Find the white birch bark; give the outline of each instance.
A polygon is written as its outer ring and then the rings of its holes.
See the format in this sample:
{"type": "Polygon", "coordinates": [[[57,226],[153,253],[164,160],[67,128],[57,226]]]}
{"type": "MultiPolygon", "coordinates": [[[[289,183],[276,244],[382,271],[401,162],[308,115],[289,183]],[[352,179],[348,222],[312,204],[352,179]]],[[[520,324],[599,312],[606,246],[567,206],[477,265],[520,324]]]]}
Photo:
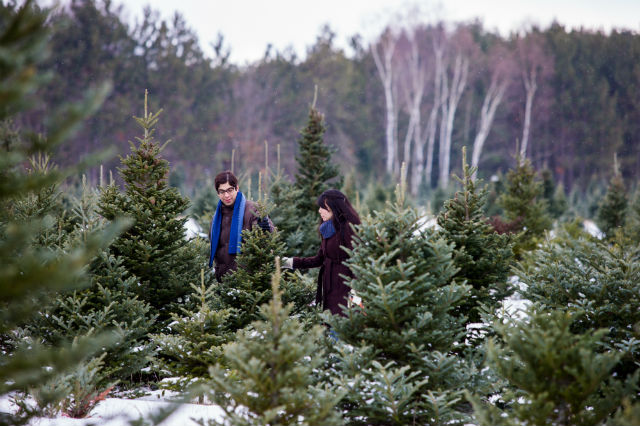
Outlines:
{"type": "Polygon", "coordinates": [[[533,99],[537,89],[536,70],[531,68],[530,73],[526,71],[523,72],[523,80],[526,92],[525,116],[524,119],[522,141],[519,154],[523,161],[526,157],[530,130],[533,99]]]}
{"type": "Polygon", "coordinates": [[[383,35],[380,43],[381,53],[378,50],[378,46],[374,43],[371,48],[376,67],[383,85],[385,97],[386,117],[386,130],[385,134],[386,142],[386,172],[392,175],[397,168],[397,160],[396,156],[397,148],[397,110],[394,89],[394,81],[393,56],[397,41],[392,34],[383,35]]]}
{"type": "Polygon", "coordinates": [[[448,87],[448,80],[446,71],[443,74],[443,83],[442,87],[444,100],[442,108],[441,133],[440,143],[439,164],[440,168],[439,173],[439,186],[444,189],[449,185],[450,163],[450,156],[453,126],[456,110],[462,94],[466,86],[469,66],[469,60],[460,53],[458,53],[455,59],[453,71],[453,77],[451,83],[451,87],[448,87]]]}
{"type": "Polygon", "coordinates": [[[436,136],[438,112],[442,106],[443,101],[442,90],[442,75],[444,72],[444,60],[443,62],[444,49],[442,45],[434,42],[435,65],[434,84],[434,99],[429,118],[426,124],[425,134],[426,140],[425,144],[427,145],[426,160],[424,164],[424,171],[427,185],[431,185],[431,177],[433,169],[435,140],[436,136]]]}
{"type": "MultiPolygon", "coordinates": [[[[506,79],[499,81],[499,77],[493,76],[490,86],[485,96],[480,113],[479,126],[473,145],[472,160],[472,167],[478,167],[480,156],[485,142],[488,136],[495,114],[497,108],[501,102],[506,90],[508,83],[506,79]]],[[[472,177],[475,180],[477,173],[472,177]]]]}

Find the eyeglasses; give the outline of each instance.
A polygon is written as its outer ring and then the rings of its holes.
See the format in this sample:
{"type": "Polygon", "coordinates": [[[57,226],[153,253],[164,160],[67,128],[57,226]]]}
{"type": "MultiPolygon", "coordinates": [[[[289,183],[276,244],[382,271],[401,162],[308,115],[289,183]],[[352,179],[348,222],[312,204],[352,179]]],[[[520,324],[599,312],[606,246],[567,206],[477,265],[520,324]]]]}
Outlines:
{"type": "Polygon", "coordinates": [[[222,196],[226,194],[230,195],[237,189],[234,187],[232,187],[225,190],[218,190],[217,192],[219,196],[222,196]]]}

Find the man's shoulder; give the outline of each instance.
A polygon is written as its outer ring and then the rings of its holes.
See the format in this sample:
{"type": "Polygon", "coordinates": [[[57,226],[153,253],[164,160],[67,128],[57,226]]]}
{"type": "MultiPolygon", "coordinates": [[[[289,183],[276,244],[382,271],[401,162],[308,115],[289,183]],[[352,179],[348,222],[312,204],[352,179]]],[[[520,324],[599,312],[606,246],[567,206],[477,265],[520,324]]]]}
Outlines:
{"type": "Polygon", "coordinates": [[[256,216],[257,214],[258,208],[258,204],[255,202],[250,200],[246,200],[245,209],[245,215],[252,214],[250,215],[256,216]]]}

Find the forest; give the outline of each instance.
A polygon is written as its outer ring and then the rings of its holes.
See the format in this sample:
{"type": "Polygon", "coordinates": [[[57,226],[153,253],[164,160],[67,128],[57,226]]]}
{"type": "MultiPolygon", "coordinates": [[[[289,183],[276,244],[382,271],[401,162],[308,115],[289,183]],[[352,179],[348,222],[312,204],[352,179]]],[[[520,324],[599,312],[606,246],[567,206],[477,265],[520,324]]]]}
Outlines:
{"type": "MultiPolygon", "coordinates": [[[[565,32],[560,23],[506,40],[483,31],[481,25],[427,25],[412,30],[388,28],[367,48],[354,35],[353,58],[334,48],[328,27],[303,59],[268,49],[260,62],[241,68],[227,62],[228,48],[220,37],[215,58],[205,58],[192,32],[178,15],[173,22],[160,22],[150,9],[139,27],[128,29],[112,2],[72,1],[67,9],[51,11],[32,2],[0,4],[0,424],[19,425],[89,419],[108,400],[137,400],[160,391],[182,404],[217,408],[216,415],[195,419],[200,425],[640,425],[640,198],[635,184],[634,107],[634,32],[565,32]],[[318,272],[284,269],[281,258],[316,254],[320,241],[317,199],[328,188],[339,188],[352,202],[362,222],[353,227],[355,239],[346,264],[354,276],[346,281],[358,297],[335,316],[315,304],[318,272]],[[223,168],[236,169],[242,190],[276,226],[270,233],[258,227],[243,231],[237,270],[217,281],[210,267],[208,236],[185,237],[185,223],[192,218],[207,230],[219,200],[212,177],[223,168]]],[[[163,424],[175,406],[146,417],[127,419],[130,425],[163,424]]]]}

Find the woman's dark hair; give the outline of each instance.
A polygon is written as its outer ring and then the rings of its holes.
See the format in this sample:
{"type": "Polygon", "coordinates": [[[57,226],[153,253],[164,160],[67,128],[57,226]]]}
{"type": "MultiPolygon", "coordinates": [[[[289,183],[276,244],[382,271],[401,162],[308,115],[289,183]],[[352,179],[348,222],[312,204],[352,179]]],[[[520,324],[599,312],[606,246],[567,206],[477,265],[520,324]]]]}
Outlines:
{"type": "Polygon", "coordinates": [[[220,173],[216,176],[214,181],[216,192],[221,184],[227,183],[234,188],[238,188],[238,179],[231,171],[227,170],[220,173]]]}
{"type": "Polygon", "coordinates": [[[351,224],[357,225],[361,223],[360,219],[358,214],[351,204],[346,196],[341,191],[334,189],[329,189],[321,194],[317,200],[318,207],[327,208],[328,206],[333,215],[332,222],[337,232],[340,232],[342,242],[345,242],[344,238],[345,232],[351,224]]]}

